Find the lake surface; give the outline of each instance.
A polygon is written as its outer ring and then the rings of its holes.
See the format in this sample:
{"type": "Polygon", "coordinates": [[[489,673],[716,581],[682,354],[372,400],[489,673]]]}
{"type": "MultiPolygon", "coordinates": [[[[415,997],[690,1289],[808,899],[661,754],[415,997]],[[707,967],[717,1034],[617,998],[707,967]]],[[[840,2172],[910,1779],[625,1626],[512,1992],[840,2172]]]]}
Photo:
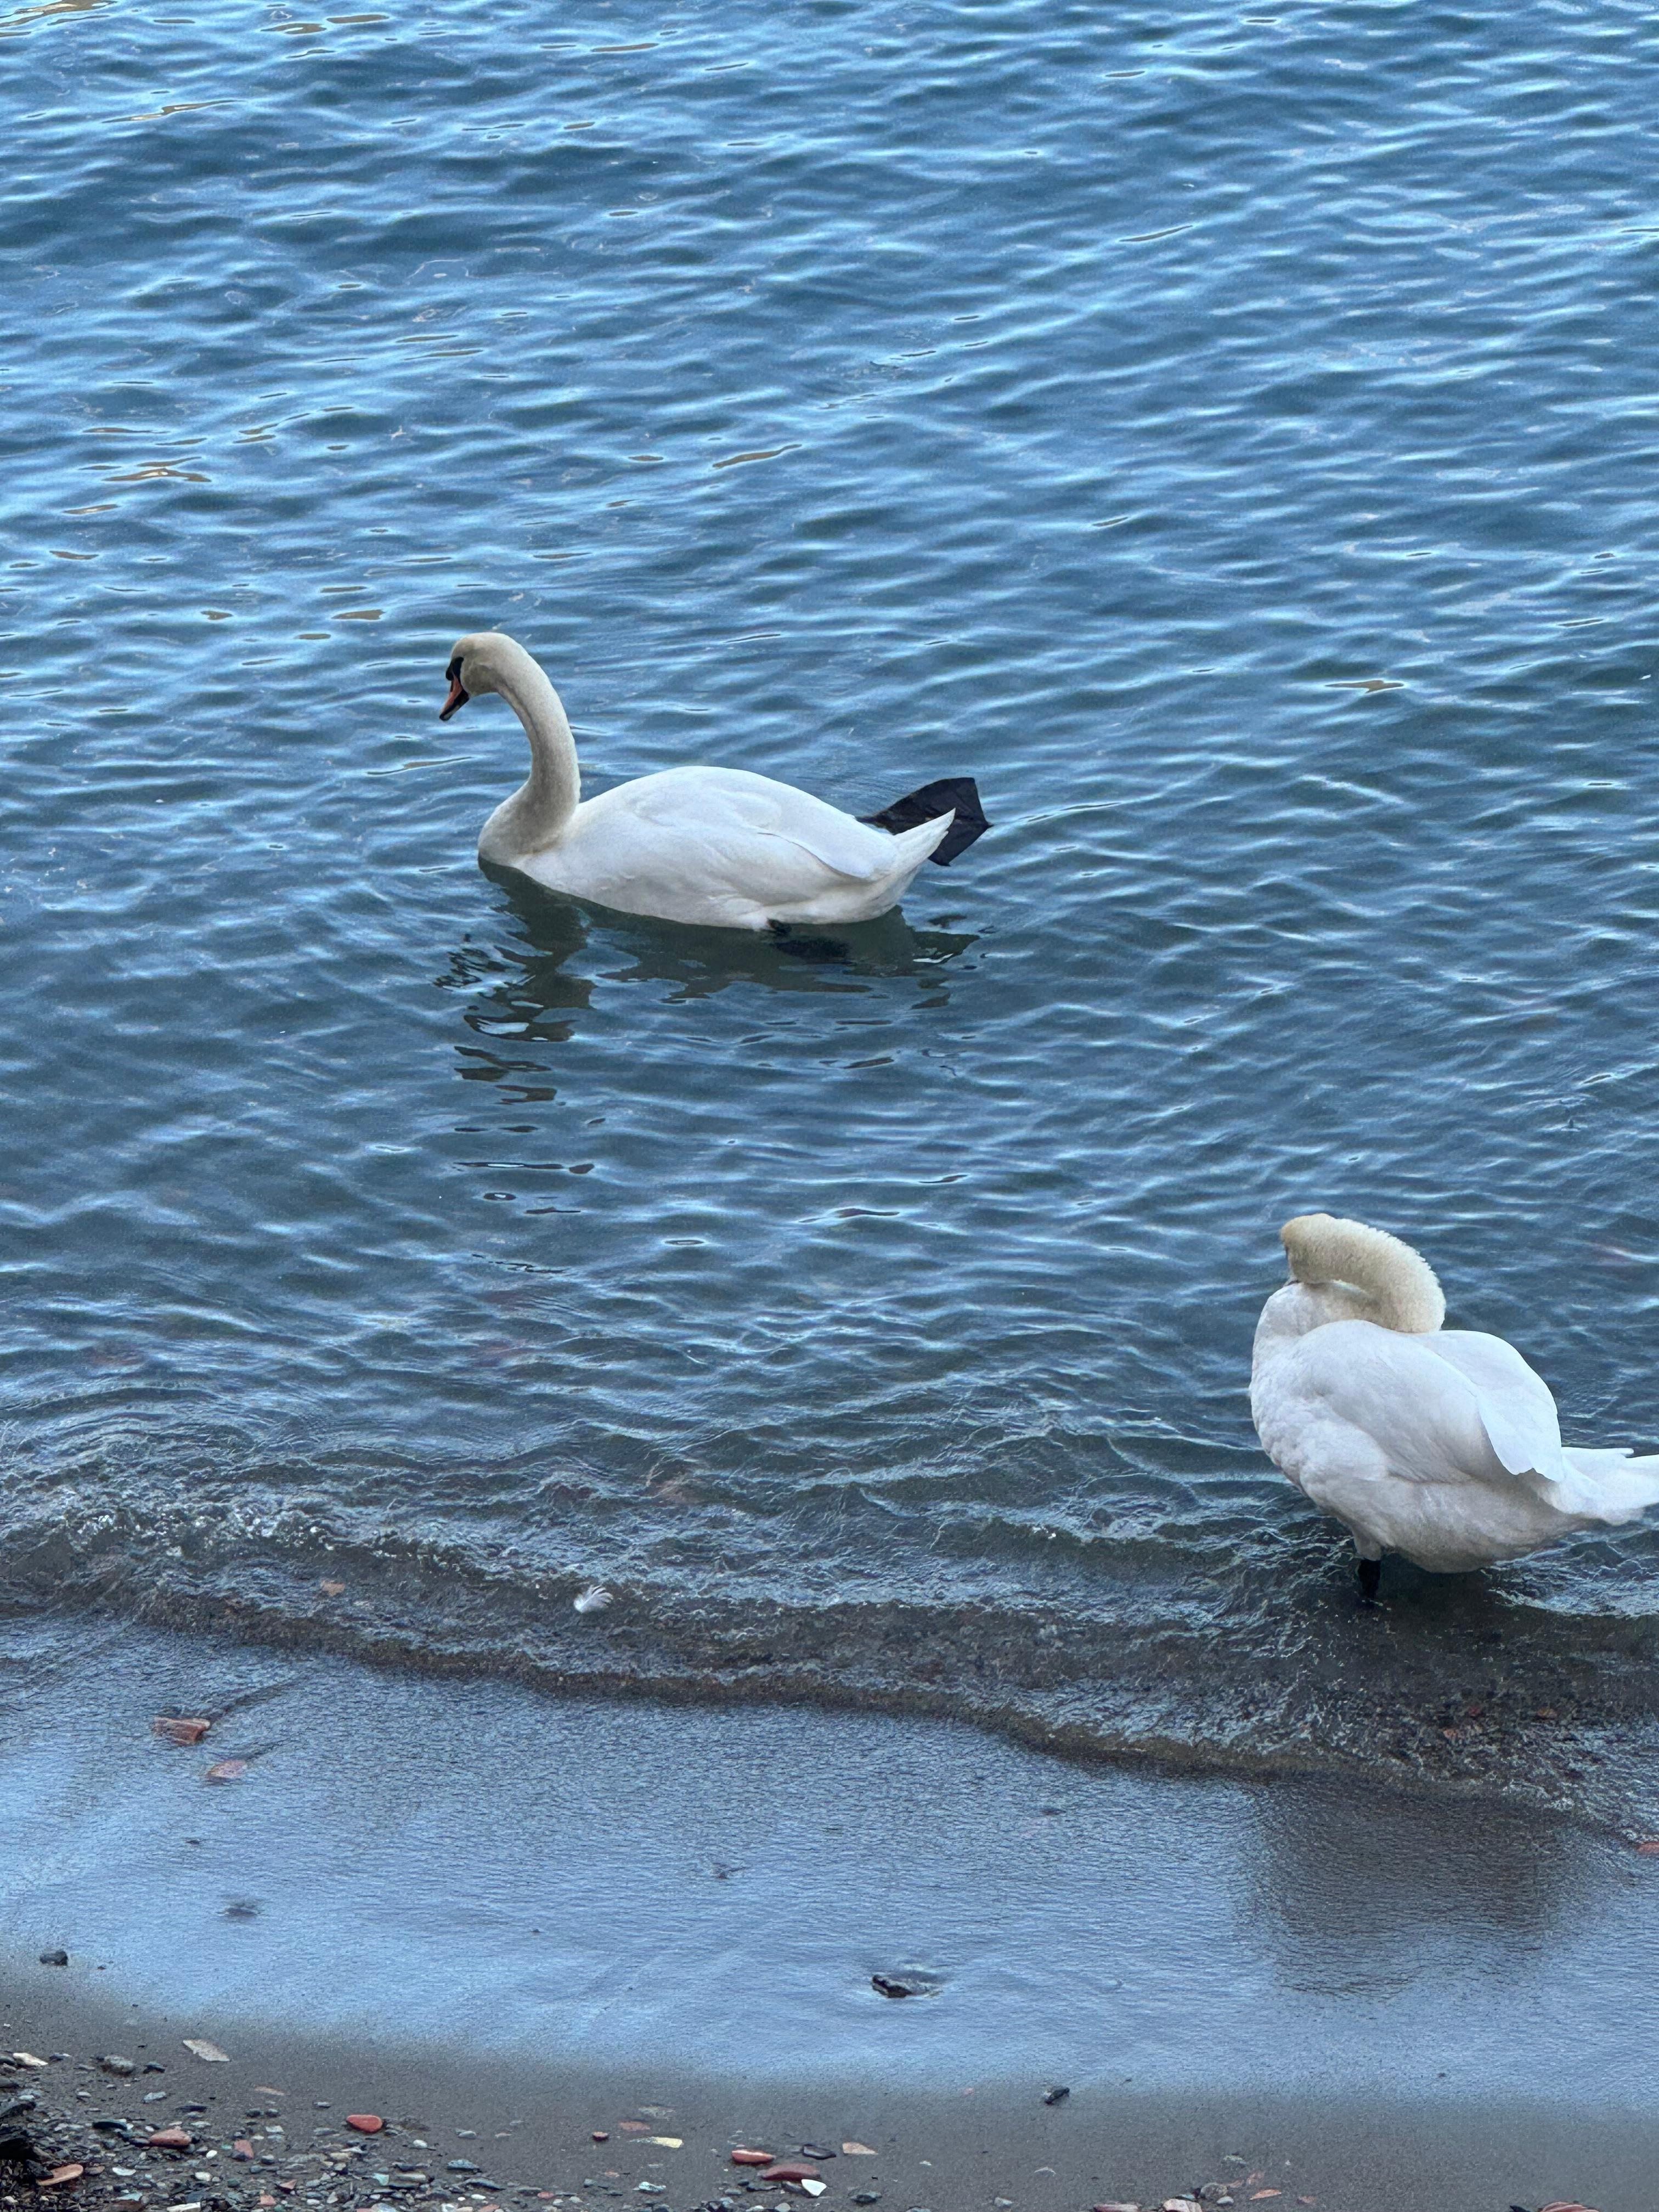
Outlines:
{"type": "Polygon", "coordinates": [[[952,6],[437,5],[392,15],[48,0],[0,15],[7,69],[3,629],[4,1480],[0,1568],[11,1605],[92,1610],[553,1685],[917,1707],[1072,1749],[1318,1765],[1519,1790],[1630,1820],[1659,1805],[1659,1526],[1609,1534],[1472,1579],[1387,1569],[1385,1612],[1356,1611],[1350,1548],[1262,1458],[1244,1398],[1255,1313],[1282,1275],[1279,1222],[1316,1206],[1376,1220],[1429,1253],[1457,1324],[1508,1334],[1553,1383],[1573,1442],[1659,1440],[1659,841],[1654,827],[1659,214],[1650,181],[1659,41],[1646,8],[952,6]],[[699,757],[777,774],[863,812],[939,774],[975,775],[995,830],[893,915],[836,941],[777,945],[517,899],[476,870],[477,825],[523,771],[522,738],[497,700],[437,726],[453,639],[495,624],[541,657],[572,712],[591,786],[699,757]]]}

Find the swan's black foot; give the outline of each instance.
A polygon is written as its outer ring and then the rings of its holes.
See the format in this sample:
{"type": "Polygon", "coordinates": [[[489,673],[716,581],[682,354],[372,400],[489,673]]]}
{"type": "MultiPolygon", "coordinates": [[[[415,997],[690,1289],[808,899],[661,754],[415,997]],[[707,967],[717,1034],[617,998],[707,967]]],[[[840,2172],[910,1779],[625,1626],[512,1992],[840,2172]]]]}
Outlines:
{"type": "Polygon", "coordinates": [[[1370,1604],[1376,1602],[1380,1583],[1381,1561],[1361,1559],[1358,1564],[1358,1577],[1360,1597],[1363,1603],[1370,1604]]]}

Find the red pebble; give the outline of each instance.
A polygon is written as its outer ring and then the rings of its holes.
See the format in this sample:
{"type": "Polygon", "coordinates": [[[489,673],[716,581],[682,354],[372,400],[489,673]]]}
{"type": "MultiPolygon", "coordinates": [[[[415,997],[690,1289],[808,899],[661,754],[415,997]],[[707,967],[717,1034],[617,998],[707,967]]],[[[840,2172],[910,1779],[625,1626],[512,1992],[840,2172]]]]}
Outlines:
{"type": "Polygon", "coordinates": [[[251,2139],[239,2138],[234,2141],[233,2147],[233,2156],[238,2160],[251,2160],[254,2155],[253,2147],[251,2139]]]}
{"type": "Polygon", "coordinates": [[[184,2150],[191,2148],[192,2140],[189,2133],[181,2127],[171,2126],[154,2131],[147,2142],[152,2147],[184,2150]]]}
{"type": "Polygon", "coordinates": [[[385,2123],[381,2117],[368,2113],[347,2114],[345,2124],[357,2131],[368,2135],[373,2135],[382,2131],[385,2123]]]}
{"type": "Polygon", "coordinates": [[[188,1747],[198,1743],[210,1731],[210,1723],[206,1719],[165,1717],[157,1717],[152,1723],[153,1733],[176,1745],[188,1747]]]}
{"type": "Polygon", "coordinates": [[[761,2180],[785,2183],[795,2183],[820,2178],[819,2169],[811,2164],[789,2161],[780,2161],[770,2164],[761,2174],[761,2180]]]}
{"type": "Polygon", "coordinates": [[[750,2166],[769,2166],[772,2162],[772,2154],[767,2152],[746,2148],[738,2148],[731,2153],[731,2162],[737,2165],[750,2166]]]}

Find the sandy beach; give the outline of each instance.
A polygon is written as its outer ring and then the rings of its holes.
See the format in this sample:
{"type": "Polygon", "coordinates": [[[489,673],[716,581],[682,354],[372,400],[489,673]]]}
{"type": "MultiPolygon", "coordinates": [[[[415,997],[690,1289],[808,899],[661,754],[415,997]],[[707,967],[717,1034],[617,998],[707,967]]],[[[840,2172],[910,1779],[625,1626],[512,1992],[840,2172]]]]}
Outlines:
{"type": "Polygon", "coordinates": [[[73,2189],[258,2212],[262,2195],[336,2208],[612,2203],[806,2205],[811,2193],[732,2165],[736,2147],[810,2158],[831,2212],[872,2199],[892,2212],[1063,2212],[1186,2196],[1346,2212],[1479,2212],[1575,2198],[1603,2212],[1645,2212],[1656,2143],[1646,2087],[1655,2022],[1646,1934],[1655,1864],[1615,1837],[1484,1805],[1068,1765],[957,1727],[810,1712],[557,1702],[501,1685],[455,1685],[199,1639],[38,1622],[9,1652],[0,1764],[0,1842],[8,1863],[0,2013],[14,2084],[69,2130],[46,2154],[100,2166],[73,2189]],[[158,1738],[155,1717],[195,1711],[214,1717],[197,1746],[158,1738]],[[189,2148],[145,2148],[160,2124],[185,2128],[189,2148]],[[94,2118],[125,2120],[133,2134],[89,2142],[94,2118]],[[372,2139],[344,2127],[351,2112],[386,2123],[372,2139]],[[209,2039],[228,2060],[197,2057],[185,2039],[209,2039]]]}
{"type": "MultiPolygon", "coordinates": [[[[1473,2212],[1574,2197],[1604,2212],[1638,2212],[1651,2201],[1652,2131],[1634,2115],[1596,2124],[1547,2103],[1455,2101],[1432,2106],[1365,2098],[1077,2094],[1048,2106],[1042,2091],[994,2083],[934,2092],[870,2081],[750,2085],[661,2068],[648,2081],[561,2058],[501,2064],[469,2051],[354,2045],[252,2032],[223,2064],[200,2060],[185,2047],[182,2020],[13,1988],[5,1997],[16,2048],[48,2063],[8,2066],[9,2095],[38,2099],[36,2110],[11,2122],[34,2133],[46,2166],[83,2161],[87,2173],[38,2196],[78,2205],[255,2212],[264,2205],[501,2212],[557,2202],[562,2212],[607,2212],[616,2204],[798,2212],[814,2195],[732,2160],[733,2149],[758,2148],[813,2169],[831,2212],[878,2204],[887,2212],[1085,2212],[1103,2203],[1159,2207],[1170,2198],[1348,2212],[1473,2212]],[[149,2146],[150,2136],[182,2130],[189,2143],[149,2146]],[[351,2127],[348,2114],[383,2123],[372,2135],[351,2127]],[[109,2056],[133,2061],[131,2075],[110,2074],[109,2056]]],[[[4,2202],[35,2201],[21,2180],[0,2191],[4,2202]]]]}

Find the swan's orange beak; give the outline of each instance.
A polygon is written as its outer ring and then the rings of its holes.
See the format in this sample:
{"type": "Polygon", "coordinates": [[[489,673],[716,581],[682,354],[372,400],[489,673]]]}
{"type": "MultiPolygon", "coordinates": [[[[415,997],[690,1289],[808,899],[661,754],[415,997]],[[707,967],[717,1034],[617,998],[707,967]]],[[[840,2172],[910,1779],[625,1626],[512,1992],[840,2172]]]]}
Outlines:
{"type": "Polygon", "coordinates": [[[440,720],[446,723],[471,696],[462,685],[459,673],[451,677],[451,689],[446,702],[440,714],[440,720]]]}

